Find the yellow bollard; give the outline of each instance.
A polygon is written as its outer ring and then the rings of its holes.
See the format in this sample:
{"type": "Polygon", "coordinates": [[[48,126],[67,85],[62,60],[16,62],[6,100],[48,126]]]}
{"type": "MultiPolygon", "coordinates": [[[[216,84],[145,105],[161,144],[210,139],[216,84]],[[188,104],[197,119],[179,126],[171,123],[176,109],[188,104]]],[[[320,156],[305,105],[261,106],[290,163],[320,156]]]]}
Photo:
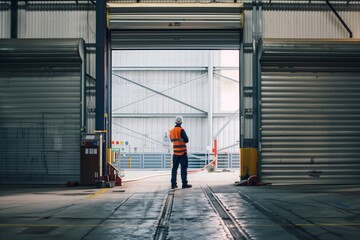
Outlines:
{"type": "Polygon", "coordinates": [[[112,155],[111,148],[108,148],[107,151],[107,163],[111,163],[111,157],[112,155]]]}
{"type": "Polygon", "coordinates": [[[241,180],[248,179],[250,176],[257,175],[257,166],[258,158],[257,149],[255,148],[243,148],[241,149],[240,150],[240,178],[241,180]]]}
{"type": "Polygon", "coordinates": [[[132,168],[131,167],[132,160],[130,156],[128,158],[128,168],[132,168]]]}

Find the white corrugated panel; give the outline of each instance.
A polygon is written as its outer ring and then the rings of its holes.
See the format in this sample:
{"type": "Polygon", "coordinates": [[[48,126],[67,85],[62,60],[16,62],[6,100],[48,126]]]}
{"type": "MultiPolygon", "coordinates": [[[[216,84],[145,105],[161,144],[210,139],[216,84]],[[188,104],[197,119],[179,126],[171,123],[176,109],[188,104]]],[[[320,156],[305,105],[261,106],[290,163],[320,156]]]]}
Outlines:
{"type": "Polygon", "coordinates": [[[197,110],[149,90],[125,80],[127,79],[160,92],[204,111],[207,111],[207,97],[207,89],[202,86],[207,84],[206,76],[200,78],[202,71],[117,71],[112,75],[113,89],[113,113],[135,113],[140,114],[144,113],[148,114],[169,113],[202,113],[197,110]],[[194,80],[196,78],[200,79],[194,80]]]}
{"type": "Polygon", "coordinates": [[[10,11],[4,10],[1,9],[1,5],[0,8],[0,38],[10,38],[10,11]]]}
{"type": "MultiPolygon", "coordinates": [[[[349,34],[344,27],[336,17],[334,13],[330,11],[264,11],[263,31],[263,36],[266,38],[348,38],[349,34]]],[[[360,12],[349,12],[339,11],[339,14],[343,19],[353,33],[353,37],[356,38],[360,37],[360,12]]]]}
{"type": "MultiPolygon", "coordinates": [[[[170,152],[170,143],[168,138],[169,132],[174,126],[174,118],[113,118],[112,125],[112,139],[115,143],[114,147],[120,147],[116,145],[116,141],[124,142],[128,141],[132,152],[136,151],[139,152],[170,152]]],[[[188,151],[192,153],[203,151],[206,147],[204,143],[207,129],[206,127],[207,119],[201,118],[188,118],[184,118],[183,126],[189,138],[188,151]]]]}
{"type": "MultiPolygon", "coordinates": [[[[239,127],[240,126],[239,119],[239,114],[232,119],[229,123],[221,132],[217,137],[218,147],[218,151],[222,153],[225,152],[238,152],[239,146],[238,141],[239,143],[239,136],[240,132],[239,127]]],[[[214,118],[214,124],[213,122],[214,130],[214,134],[216,134],[224,125],[228,123],[230,117],[216,117],[218,118],[214,118]]]]}
{"type": "MultiPolygon", "coordinates": [[[[122,51],[113,51],[113,55],[112,59],[113,63],[113,67],[121,66],[122,67],[142,66],[143,67],[163,66],[174,67],[187,67],[208,66],[210,57],[210,51],[198,50],[191,51],[185,50],[165,50],[161,51],[157,50],[145,50],[147,51],[139,50],[124,50],[122,51]]],[[[214,64],[217,65],[219,64],[219,51],[214,51],[214,64]]]]}
{"type": "MultiPolygon", "coordinates": [[[[349,34],[344,27],[336,17],[333,12],[329,11],[263,11],[263,37],[266,38],[348,38],[349,34]]],[[[351,12],[339,11],[339,15],[341,16],[352,32],[354,38],[360,38],[360,13],[355,11],[351,12]]],[[[245,15],[244,28],[244,42],[248,43],[252,43],[252,25],[251,21],[252,17],[252,11],[244,11],[245,15]]]]}
{"type": "Polygon", "coordinates": [[[83,38],[86,43],[95,43],[95,32],[96,26],[95,11],[44,11],[46,10],[38,11],[32,10],[28,11],[25,9],[19,9],[19,38],[83,38]]]}

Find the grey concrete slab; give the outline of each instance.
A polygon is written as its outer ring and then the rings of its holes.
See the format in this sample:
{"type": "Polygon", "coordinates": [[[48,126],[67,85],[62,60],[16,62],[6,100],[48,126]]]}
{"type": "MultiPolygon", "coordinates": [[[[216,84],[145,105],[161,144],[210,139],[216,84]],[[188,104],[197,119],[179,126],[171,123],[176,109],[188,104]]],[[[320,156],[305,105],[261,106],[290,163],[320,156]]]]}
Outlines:
{"type": "MultiPolygon", "coordinates": [[[[350,185],[303,185],[248,187],[238,187],[233,184],[238,179],[239,171],[209,173],[205,171],[188,175],[189,182],[195,187],[188,189],[177,189],[174,193],[173,206],[168,226],[167,239],[233,239],[224,223],[211,206],[200,186],[205,184],[209,186],[231,215],[251,239],[282,239],[353,240],[360,240],[360,186],[350,185]]],[[[110,189],[82,188],[84,187],[68,188],[60,186],[0,186],[0,239],[145,239],[153,239],[170,186],[170,175],[168,174],[126,183],[124,186],[110,189]]],[[[165,173],[160,171],[125,171],[127,179],[165,173]]]]}

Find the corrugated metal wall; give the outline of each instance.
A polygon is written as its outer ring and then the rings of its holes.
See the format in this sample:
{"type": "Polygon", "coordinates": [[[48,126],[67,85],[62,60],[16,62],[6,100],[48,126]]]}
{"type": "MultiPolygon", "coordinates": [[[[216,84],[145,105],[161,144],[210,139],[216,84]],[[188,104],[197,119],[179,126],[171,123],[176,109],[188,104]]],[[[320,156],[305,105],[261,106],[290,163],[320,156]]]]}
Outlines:
{"type": "Polygon", "coordinates": [[[10,38],[10,18],[11,16],[10,11],[9,11],[7,6],[6,5],[2,5],[2,3],[0,3],[0,38],[10,38]]]}
{"type": "MultiPolygon", "coordinates": [[[[29,2],[28,4],[20,3],[19,8],[19,15],[18,20],[19,24],[18,33],[19,38],[83,38],[86,43],[95,43],[96,22],[94,5],[89,0],[85,5],[83,2],[78,5],[74,2],[64,2],[59,1],[50,3],[42,2],[29,2]]],[[[96,77],[95,68],[95,51],[89,51],[86,57],[86,73],[94,78],[96,77]]],[[[95,128],[95,114],[90,110],[87,115],[87,132],[92,133],[95,128]]],[[[88,107],[94,109],[95,107],[95,91],[88,91],[87,101],[88,107]]],[[[4,22],[5,29],[10,29],[10,13],[9,14],[8,21],[4,22]]],[[[88,79],[87,86],[94,86],[95,82],[88,79]]]]}
{"type": "MultiPolygon", "coordinates": [[[[331,11],[288,11],[284,10],[278,11],[272,11],[268,10],[263,12],[262,31],[262,36],[265,38],[316,38],[324,39],[329,38],[348,38],[349,36],[345,29],[336,17],[331,11]]],[[[360,38],[360,11],[339,11],[339,15],[341,15],[353,33],[353,38],[360,38]]],[[[245,12],[244,31],[244,43],[252,43],[252,12],[247,10],[245,12]]],[[[245,86],[252,86],[252,61],[251,54],[245,54],[244,71],[244,76],[245,86]]],[[[252,138],[252,120],[245,120],[245,138],[252,138]]],[[[252,104],[251,99],[245,97],[244,102],[245,108],[252,108],[252,104]]]]}
{"type": "Polygon", "coordinates": [[[0,40],[0,81],[0,182],[4,183],[45,184],[54,183],[63,184],[69,181],[79,181],[80,173],[80,155],[81,101],[81,81],[84,67],[82,61],[84,54],[84,46],[82,40],[72,39],[61,39],[56,41],[46,40],[0,40]]]}
{"type": "Polygon", "coordinates": [[[262,165],[262,180],[274,183],[322,183],[331,184],[360,183],[360,46],[359,41],[340,41],[288,40],[265,40],[262,57],[261,108],[261,135],[262,149],[261,153],[262,165]]]}
{"type": "MultiPolygon", "coordinates": [[[[344,27],[336,17],[334,13],[330,11],[264,11],[263,32],[263,37],[266,38],[348,38],[349,35],[344,27]]],[[[351,12],[339,11],[339,14],[351,30],[352,30],[354,38],[360,38],[360,28],[359,24],[360,20],[360,12],[351,12]]]]}
{"type": "MultiPolygon", "coordinates": [[[[276,183],[341,183],[353,183],[355,179],[359,179],[359,169],[355,159],[352,154],[358,149],[358,140],[339,140],[339,136],[328,136],[325,142],[324,137],[320,137],[315,141],[305,139],[314,139],[312,128],[303,127],[301,130],[303,134],[299,139],[303,139],[303,144],[304,149],[295,153],[296,148],[289,147],[296,144],[298,137],[282,136],[282,143],[271,140],[269,136],[264,137],[265,145],[265,152],[262,157],[264,166],[263,171],[264,181],[276,183]],[[288,150],[283,144],[289,143],[288,150]],[[282,148],[283,154],[277,155],[282,148]],[[352,153],[346,151],[352,148],[352,153]],[[327,158],[328,153],[333,156],[327,158]],[[339,152],[334,153],[335,148],[339,152]],[[323,171],[319,175],[317,171],[323,171]],[[296,157],[300,154],[303,157],[296,157]],[[291,162],[289,156],[292,155],[291,162]],[[283,165],[278,163],[283,161],[283,165]],[[323,139],[322,143],[318,142],[323,139]],[[327,147],[328,150],[323,150],[327,147]]],[[[348,38],[349,34],[331,11],[269,11],[263,11],[263,21],[262,36],[265,38],[282,38],[286,39],[301,38],[317,38],[321,39],[336,38],[348,38]]],[[[328,88],[321,89],[322,93],[330,88],[336,87],[334,81],[324,80],[323,76],[319,73],[319,78],[312,76],[310,80],[302,74],[294,74],[287,79],[283,75],[280,79],[275,77],[279,83],[289,83],[296,78],[306,85],[303,90],[307,92],[315,85],[319,86],[328,84],[328,88]],[[308,81],[315,81],[312,84],[308,81]]],[[[360,13],[357,11],[339,11],[339,13],[352,31],[355,38],[360,38],[360,13]]],[[[244,78],[245,86],[252,86],[252,54],[245,53],[244,59],[244,78]]],[[[244,43],[252,43],[252,11],[245,11],[244,43]]],[[[271,73],[267,73],[262,80],[266,81],[266,87],[271,87],[271,89],[282,89],[281,85],[270,85],[271,82],[274,77],[271,73]]],[[[245,138],[252,138],[252,120],[245,120],[244,133],[245,138]]],[[[267,119],[267,115],[262,118],[270,129],[276,121],[281,125],[281,119],[267,119]]],[[[321,120],[316,121],[330,124],[335,122],[331,115],[327,117],[323,115],[321,120]]],[[[251,98],[244,98],[244,104],[245,108],[252,108],[251,98]]],[[[334,99],[333,102],[329,100],[328,104],[338,106],[339,102],[334,99]]],[[[304,104],[308,111],[313,111],[313,106],[304,104]]],[[[319,131],[324,131],[327,125],[319,128],[319,131]]],[[[294,120],[289,120],[288,125],[292,126],[294,120]]],[[[290,128],[283,128],[284,135],[290,128]]],[[[353,79],[350,81],[346,80],[347,84],[354,83],[353,79]]],[[[267,108],[266,113],[270,114],[271,110],[267,108]]],[[[344,80],[349,78],[344,75],[344,80]]],[[[334,126],[335,130],[340,126],[334,126]]],[[[355,127],[353,134],[357,131],[355,127]]],[[[269,92],[265,94],[273,94],[269,92]]],[[[343,93],[344,97],[347,93],[343,93]]],[[[350,107],[351,104],[345,107],[350,107]]]]}

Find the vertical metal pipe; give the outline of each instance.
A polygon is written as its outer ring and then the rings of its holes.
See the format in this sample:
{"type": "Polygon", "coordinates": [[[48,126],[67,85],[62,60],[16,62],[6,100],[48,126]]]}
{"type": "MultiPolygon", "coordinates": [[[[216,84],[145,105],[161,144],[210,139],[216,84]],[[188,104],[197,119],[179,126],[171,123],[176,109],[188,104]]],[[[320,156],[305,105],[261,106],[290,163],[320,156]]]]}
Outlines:
{"type": "Polygon", "coordinates": [[[15,0],[11,1],[11,27],[10,25],[11,31],[11,38],[18,38],[18,0],[15,0]]]}
{"type": "MultiPolygon", "coordinates": [[[[108,56],[108,100],[108,111],[107,109],[108,115],[108,125],[107,129],[108,129],[107,133],[108,139],[108,146],[111,147],[112,133],[112,56],[111,45],[111,41],[110,37],[111,37],[110,33],[108,31],[108,52],[107,50],[108,56]]],[[[130,151],[130,145],[129,147],[129,153],[130,151]]]]}
{"type": "Polygon", "coordinates": [[[258,157],[257,172],[260,179],[261,181],[262,176],[261,167],[262,163],[261,156],[262,146],[261,148],[262,142],[261,144],[262,139],[261,134],[262,134],[261,129],[262,129],[261,118],[261,65],[260,60],[262,48],[262,44],[263,26],[262,24],[263,22],[262,1],[263,0],[260,0],[259,11],[258,10],[259,18],[259,23],[258,40],[257,61],[257,87],[258,85],[257,92],[258,96],[257,111],[257,121],[258,151],[258,157]]]}
{"type": "MultiPolygon", "coordinates": [[[[86,99],[85,101],[86,95],[85,89],[86,79],[86,61],[87,55],[86,53],[84,44],[81,45],[83,49],[82,50],[80,50],[84,52],[82,61],[81,70],[82,71],[81,74],[81,109],[81,134],[85,132],[86,124],[86,99]]],[[[82,39],[81,41],[83,42],[82,39]]]]}
{"type": "Polygon", "coordinates": [[[212,146],[213,140],[213,83],[214,85],[213,76],[213,68],[214,70],[213,61],[213,56],[214,52],[213,51],[209,51],[210,53],[210,55],[208,67],[208,80],[209,88],[208,86],[209,95],[208,100],[209,98],[208,121],[208,131],[209,135],[208,142],[208,146],[212,146]]]}
{"type": "MultiPolygon", "coordinates": [[[[106,80],[107,76],[106,69],[106,54],[107,49],[106,40],[106,1],[97,1],[96,8],[96,131],[102,131],[106,130],[105,126],[106,92],[106,80]]],[[[103,175],[106,175],[107,145],[106,140],[103,144],[103,158],[102,163],[103,175]]]]}
{"type": "Polygon", "coordinates": [[[258,131],[257,127],[258,123],[257,114],[258,96],[257,75],[257,66],[258,68],[257,59],[257,1],[253,0],[252,21],[252,41],[253,47],[252,64],[253,62],[252,69],[252,81],[253,89],[252,110],[253,116],[252,120],[253,124],[252,129],[252,145],[254,145],[250,147],[256,148],[257,147],[258,139],[258,131]]]}
{"type": "Polygon", "coordinates": [[[240,68],[239,75],[240,73],[239,90],[239,94],[240,104],[239,102],[240,110],[240,132],[239,136],[240,138],[239,145],[240,143],[239,147],[242,148],[244,147],[245,125],[245,118],[244,120],[245,114],[245,110],[244,93],[243,88],[244,90],[245,74],[245,66],[244,61],[245,63],[244,52],[244,46],[243,39],[240,45],[240,55],[239,53],[240,58],[239,63],[240,61],[240,68]]]}

